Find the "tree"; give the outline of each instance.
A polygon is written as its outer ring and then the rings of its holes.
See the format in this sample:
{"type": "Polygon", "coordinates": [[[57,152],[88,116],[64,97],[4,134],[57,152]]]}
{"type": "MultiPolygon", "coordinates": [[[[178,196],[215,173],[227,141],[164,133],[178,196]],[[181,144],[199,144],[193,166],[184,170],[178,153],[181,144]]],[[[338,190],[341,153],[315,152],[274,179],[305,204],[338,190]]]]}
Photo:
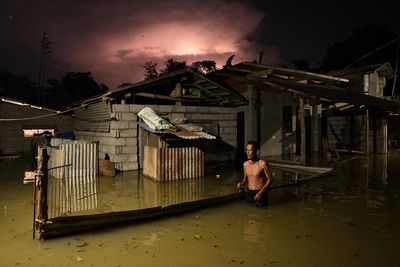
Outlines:
{"type": "Polygon", "coordinates": [[[155,78],[159,75],[157,69],[157,63],[151,62],[153,61],[148,61],[148,62],[141,66],[145,69],[144,78],[145,80],[149,80],[155,78]]]}
{"type": "Polygon", "coordinates": [[[295,69],[301,70],[304,71],[310,71],[310,62],[308,60],[304,59],[298,59],[300,60],[296,60],[292,61],[293,64],[295,69]]]}
{"type": "Polygon", "coordinates": [[[1,95],[7,97],[12,98],[34,104],[38,104],[39,92],[38,88],[34,82],[28,78],[24,76],[17,76],[10,73],[6,71],[2,71],[0,74],[0,88],[2,88],[1,95]]]}
{"type": "Polygon", "coordinates": [[[187,67],[187,65],[186,61],[177,61],[171,58],[172,59],[168,59],[165,63],[165,68],[160,71],[160,75],[166,74],[171,72],[183,69],[187,67]]]}
{"type": "Polygon", "coordinates": [[[108,90],[107,86],[103,84],[97,84],[94,79],[91,75],[91,72],[69,72],[59,80],[51,79],[48,82],[49,86],[46,90],[46,102],[54,105],[58,107],[63,106],[69,103],[81,100],[104,92],[108,90]]]}
{"type": "Polygon", "coordinates": [[[192,68],[196,71],[203,74],[207,74],[215,71],[216,69],[217,71],[216,62],[212,60],[204,60],[202,61],[197,61],[192,63],[192,68]]]}

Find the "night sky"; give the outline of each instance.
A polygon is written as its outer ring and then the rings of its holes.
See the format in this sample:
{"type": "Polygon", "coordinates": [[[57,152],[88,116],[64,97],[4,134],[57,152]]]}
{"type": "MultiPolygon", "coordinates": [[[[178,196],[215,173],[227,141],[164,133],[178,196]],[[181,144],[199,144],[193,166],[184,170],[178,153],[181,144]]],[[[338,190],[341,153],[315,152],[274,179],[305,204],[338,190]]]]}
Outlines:
{"type": "Polygon", "coordinates": [[[14,74],[25,75],[36,81],[38,80],[41,40],[43,31],[48,32],[52,53],[47,57],[46,78],[58,78],[68,72],[82,72],[91,71],[96,81],[104,83],[111,88],[123,83],[140,81],[143,77],[143,69],[141,65],[150,60],[162,66],[164,61],[169,58],[190,62],[209,59],[217,62],[218,67],[222,66],[230,55],[235,54],[234,63],[246,60],[258,59],[259,52],[264,50],[264,63],[275,65],[291,65],[292,60],[307,59],[312,63],[312,67],[321,62],[328,45],[344,39],[356,29],[374,23],[386,26],[392,31],[398,33],[400,24],[393,1],[284,1],[199,1],[179,0],[157,1],[107,1],[37,0],[33,1],[4,0],[0,1],[0,30],[1,34],[0,49],[0,70],[7,70],[14,74]]]}

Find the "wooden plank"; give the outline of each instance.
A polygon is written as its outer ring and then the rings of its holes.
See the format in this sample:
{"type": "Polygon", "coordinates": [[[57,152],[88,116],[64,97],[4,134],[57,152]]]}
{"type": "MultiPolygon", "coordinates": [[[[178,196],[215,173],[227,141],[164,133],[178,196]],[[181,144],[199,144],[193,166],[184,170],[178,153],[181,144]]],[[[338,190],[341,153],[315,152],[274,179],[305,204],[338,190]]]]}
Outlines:
{"type": "Polygon", "coordinates": [[[99,170],[99,174],[101,175],[114,177],[115,175],[115,163],[108,160],[100,159],[99,160],[99,166],[98,164],[99,170]]]}
{"type": "Polygon", "coordinates": [[[42,236],[43,239],[47,239],[59,236],[85,231],[89,231],[110,226],[114,226],[119,223],[136,222],[150,219],[189,211],[195,209],[224,203],[242,198],[244,195],[237,193],[228,194],[228,195],[188,202],[175,204],[163,207],[159,206],[151,208],[129,211],[114,212],[91,215],[70,216],[54,218],[44,225],[42,236]]]}

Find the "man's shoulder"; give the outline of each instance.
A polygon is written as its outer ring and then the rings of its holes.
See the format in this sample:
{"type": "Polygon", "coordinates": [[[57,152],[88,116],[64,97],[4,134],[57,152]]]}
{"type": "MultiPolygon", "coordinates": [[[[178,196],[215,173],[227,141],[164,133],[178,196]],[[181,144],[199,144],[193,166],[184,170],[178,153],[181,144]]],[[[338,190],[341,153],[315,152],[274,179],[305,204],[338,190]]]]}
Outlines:
{"type": "Polygon", "coordinates": [[[267,162],[264,160],[260,159],[259,162],[259,164],[263,166],[267,165],[267,162]]]}

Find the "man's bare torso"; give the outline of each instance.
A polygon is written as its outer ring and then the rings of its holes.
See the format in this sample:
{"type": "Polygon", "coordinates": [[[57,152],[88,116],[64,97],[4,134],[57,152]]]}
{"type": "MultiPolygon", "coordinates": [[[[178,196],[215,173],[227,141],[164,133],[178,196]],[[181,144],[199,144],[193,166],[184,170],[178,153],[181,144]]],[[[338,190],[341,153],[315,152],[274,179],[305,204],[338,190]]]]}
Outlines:
{"type": "Polygon", "coordinates": [[[251,190],[259,190],[263,187],[266,182],[264,171],[264,169],[266,166],[266,162],[263,160],[251,161],[253,160],[248,160],[243,164],[245,175],[247,176],[248,182],[248,188],[251,190]]]}

